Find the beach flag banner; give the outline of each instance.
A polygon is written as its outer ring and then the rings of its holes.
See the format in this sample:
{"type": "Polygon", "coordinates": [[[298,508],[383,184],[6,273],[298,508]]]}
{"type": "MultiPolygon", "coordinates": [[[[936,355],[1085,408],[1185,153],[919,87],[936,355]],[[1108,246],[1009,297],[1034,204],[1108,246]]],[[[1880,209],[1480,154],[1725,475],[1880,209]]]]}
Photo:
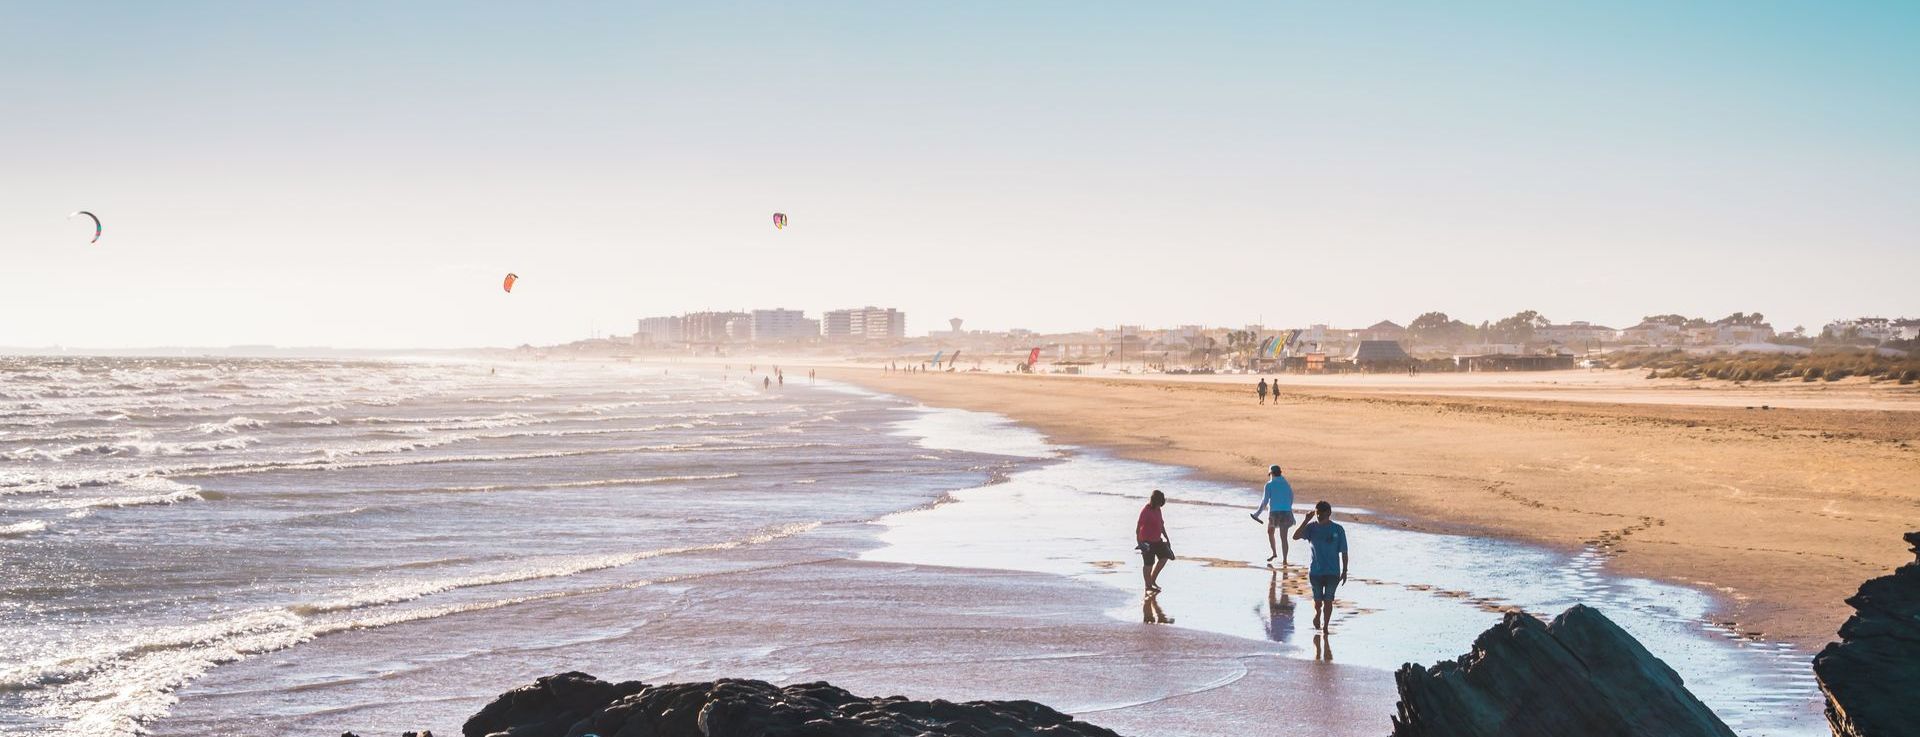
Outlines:
{"type": "Polygon", "coordinates": [[[1283,359],[1291,355],[1299,336],[1303,331],[1299,329],[1285,330],[1277,335],[1269,337],[1262,341],[1257,350],[1255,356],[1262,359],[1275,360],[1283,359]]]}
{"type": "Polygon", "coordinates": [[[1027,362],[1027,363],[1030,368],[1036,364],[1041,352],[1041,348],[1035,347],[1031,349],[1027,362]]]}
{"type": "Polygon", "coordinates": [[[936,352],[932,360],[932,364],[936,367],[940,365],[942,357],[944,354],[944,350],[936,352]]]}
{"type": "Polygon", "coordinates": [[[961,351],[957,349],[954,354],[948,358],[948,366],[951,367],[956,363],[961,351]]]}
{"type": "Polygon", "coordinates": [[[1291,329],[1283,332],[1280,336],[1276,336],[1272,358],[1283,359],[1290,355],[1302,330],[1298,329],[1291,329]]]}

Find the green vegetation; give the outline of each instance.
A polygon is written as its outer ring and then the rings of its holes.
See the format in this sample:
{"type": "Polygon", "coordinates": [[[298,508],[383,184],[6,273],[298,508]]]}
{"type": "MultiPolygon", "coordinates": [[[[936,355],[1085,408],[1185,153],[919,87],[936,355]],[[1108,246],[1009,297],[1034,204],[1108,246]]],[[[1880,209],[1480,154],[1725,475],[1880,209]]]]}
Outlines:
{"type": "Polygon", "coordinates": [[[1834,381],[1861,375],[1872,381],[1894,381],[1907,386],[1920,380],[1920,358],[1883,356],[1869,350],[1836,349],[1820,351],[1806,355],[1789,355],[1750,353],[1730,354],[1691,354],[1681,351],[1641,351],[1617,353],[1605,358],[1610,368],[1648,369],[1647,378],[1715,379],[1740,382],[1759,382],[1797,380],[1805,382],[1834,381]]]}

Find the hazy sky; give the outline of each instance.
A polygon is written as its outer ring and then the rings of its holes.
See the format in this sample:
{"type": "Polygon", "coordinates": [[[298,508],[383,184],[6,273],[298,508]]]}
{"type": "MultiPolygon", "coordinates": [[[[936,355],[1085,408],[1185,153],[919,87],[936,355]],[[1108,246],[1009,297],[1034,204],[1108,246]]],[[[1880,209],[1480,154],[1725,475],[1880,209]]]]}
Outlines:
{"type": "Polygon", "coordinates": [[[1859,314],[1920,314],[1920,3],[1795,2],[1389,3],[886,2],[736,4],[7,2],[0,9],[0,345],[318,344],[395,347],[521,344],[632,330],[633,317],[703,308],[900,306],[916,335],[959,315],[972,327],[1052,330],[1123,324],[1360,324],[1438,309],[1475,322],[1524,310],[1621,326],[1646,313],[1764,311],[1783,329],[1859,314]],[[107,226],[100,244],[67,212],[97,211],[107,226]],[[498,288],[506,271],[523,277],[511,297],[498,288]],[[770,227],[776,209],[792,217],[785,232],[770,227]]]}

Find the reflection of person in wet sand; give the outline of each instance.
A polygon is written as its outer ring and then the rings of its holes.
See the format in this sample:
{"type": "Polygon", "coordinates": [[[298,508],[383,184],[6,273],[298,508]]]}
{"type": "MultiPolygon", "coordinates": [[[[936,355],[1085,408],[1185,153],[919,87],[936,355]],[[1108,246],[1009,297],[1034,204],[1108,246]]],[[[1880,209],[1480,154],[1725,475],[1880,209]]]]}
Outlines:
{"type": "Polygon", "coordinates": [[[1174,619],[1166,615],[1158,601],[1157,595],[1149,593],[1143,600],[1143,622],[1147,624],[1174,624],[1174,619]]]}
{"type": "Polygon", "coordinates": [[[1316,633],[1313,638],[1315,650],[1315,660],[1331,662],[1334,659],[1331,651],[1331,640],[1330,633],[1324,634],[1316,633]]]}
{"type": "Polygon", "coordinates": [[[1315,614],[1315,627],[1326,632],[1334,606],[1335,593],[1338,586],[1346,581],[1349,562],[1348,548],[1344,528],[1331,520],[1331,505],[1323,500],[1316,504],[1314,513],[1293,532],[1293,538],[1307,540],[1312,548],[1310,559],[1309,580],[1312,589],[1315,614]]]}
{"type": "Polygon", "coordinates": [[[1157,593],[1161,590],[1156,579],[1166,563],[1174,558],[1161,512],[1166,500],[1162,491],[1156,489],[1152,492],[1149,503],[1142,507],[1136,526],[1137,548],[1142,556],[1144,565],[1143,572],[1145,588],[1148,593],[1157,593]]]}
{"type": "Polygon", "coordinates": [[[1288,596],[1282,583],[1284,573],[1283,569],[1270,569],[1270,583],[1267,595],[1267,620],[1266,633],[1270,640],[1277,642],[1287,642],[1293,628],[1294,604],[1288,596]]]}

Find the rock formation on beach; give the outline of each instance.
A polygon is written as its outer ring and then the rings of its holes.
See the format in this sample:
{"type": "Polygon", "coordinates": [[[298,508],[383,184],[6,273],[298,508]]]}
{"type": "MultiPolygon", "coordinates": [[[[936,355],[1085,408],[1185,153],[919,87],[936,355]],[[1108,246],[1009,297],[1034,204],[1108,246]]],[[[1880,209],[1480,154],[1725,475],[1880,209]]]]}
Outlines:
{"type": "Polygon", "coordinates": [[[602,737],[760,737],[765,735],[835,737],[987,736],[1000,737],[1119,737],[1112,731],[1081,722],[1045,706],[1030,701],[913,701],[902,697],[862,698],[822,682],[778,687],[762,681],[724,679],[711,682],[649,685],[637,682],[607,683],[580,672],[543,677],[533,684],[505,693],[467,721],[462,730],[466,737],[581,737],[590,733],[602,737]]]}
{"type": "Polygon", "coordinates": [[[1393,737],[1518,737],[1532,735],[1612,737],[1734,737],[1730,729],[1684,687],[1681,677],[1598,611],[1578,604],[1546,624],[1526,613],[1509,612],[1500,624],[1479,635],[1468,655],[1427,668],[1407,663],[1395,675],[1401,698],[1393,720],[1393,737]]]}
{"type": "Polygon", "coordinates": [[[1917,558],[1889,575],[1865,581],[1855,595],[1845,600],[1856,612],[1838,630],[1842,642],[1828,644],[1814,659],[1813,667],[1820,686],[1827,699],[1826,714],[1835,735],[1839,737],[1887,737],[1920,734],[1920,532],[1909,532],[1904,536],[1917,558]]]}

